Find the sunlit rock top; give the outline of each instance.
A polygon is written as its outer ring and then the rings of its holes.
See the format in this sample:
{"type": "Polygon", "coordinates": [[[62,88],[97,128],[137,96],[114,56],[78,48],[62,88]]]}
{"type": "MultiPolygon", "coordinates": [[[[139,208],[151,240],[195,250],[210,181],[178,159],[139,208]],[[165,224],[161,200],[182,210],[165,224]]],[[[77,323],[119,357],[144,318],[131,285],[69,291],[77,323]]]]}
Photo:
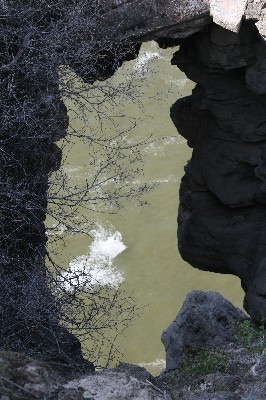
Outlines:
{"type": "Polygon", "coordinates": [[[261,35],[266,38],[266,12],[264,0],[158,0],[102,0],[103,20],[99,33],[111,35],[114,39],[128,39],[141,42],[158,38],[165,37],[174,39],[187,37],[200,30],[212,20],[217,24],[225,28],[234,32],[238,32],[243,19],[255,21],[261,35]]]}
{"type": "Polygon", "coordinates": [[[248,0],[209,0],[210,6],[210,13],[213,18],[213,22],[225,28],[234,32],[238,32],[241,24],[242,18],[245,13],[246,8],[248,0]]]}

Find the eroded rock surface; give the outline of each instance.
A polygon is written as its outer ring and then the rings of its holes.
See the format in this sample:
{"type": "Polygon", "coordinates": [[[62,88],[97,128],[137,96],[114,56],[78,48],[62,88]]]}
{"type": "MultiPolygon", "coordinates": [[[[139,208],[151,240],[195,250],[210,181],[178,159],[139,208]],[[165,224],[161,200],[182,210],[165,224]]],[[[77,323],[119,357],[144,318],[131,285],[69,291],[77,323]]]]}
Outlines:
{"type": "Polygon", "coordinates": [[[181,364],[186,352],[195,352],[204,349],[214,348],[219,349],[220,347],[235,341],[235,329],[236,323],[242,322],[247,318],[244,313],[235,307],[219,293],[213,292],[192,291],[188,294],[184,303],[179,313],[176,318],[164,332],[162,336],[162,341],[165,347],[166,353],[166,370],[177,369],[181,364]]]}
{"type": "Polygon", "coordinates": [[[159,0],[108,0],[104,0],[101,5],[103,8],[103,15],[101,23],[101,27],[97,34],[102,36],[108,33],[110,38],[118,38],[121,40],[128,40],[136,42],[141,42],[149,40],[155,40],[162,37],[173,38],[181,38],[186,37],[202,29],[207,23],[211,22],[211,18],[209,10],[209,0],[184,0],[180,1],[170,0],[163,1],[159,0]]]}
{"type": "Polygon", "coordinates": [[[265,379],[266,355],[251,355],[243,349],[235,347],[229,348],[222,349],[228,356],[228,363],[224,372],[215,372],[207,374],[193,374],[174,372],[161,374],[155,382],[162,390],[166,390],[171,400],[264,400],[266,387],[265,379]]]}
{"type": "Polygon", "coordinates": [[[236,0],[232,1],[218,0],[210,0],[210,12],[213,18],[213,22],[229,30],[237,33],[240,27],[242,18],[245,12],[248,0],[236,0]]]}
{"type": "Polygon", "coordinates": [[[118,38],[135,42],[142,42],[148,40],[155,40],[162,37],[174,39],[187,37],[200,30],[212,21],[226,29],[234,32],[238,32],[240,28],[242,20],[251,20],[256,22],[256,25],[262,37],[266,37],[266,21],[265,0],[259,0],[170,0],[163,1],[159,0],[104,0],[100,2],[102,9],[102,19],[100,29],[97,29],[97,34],[104,36],[109,33],[112,38],[118,38]],[[115,25],[116,29],[112,29],[115,25]]]}
{"type": "Polygon", "coordinates": [[[171,400],[261,400],[265,398],[265,366],[266,361],[265,346],[265,331],[261,328],[256,328],[243,312],[236,308],[219,294],[212,292],[193,291],[189,293],[175,321],[167,328],[162,337],[166,350],[166,370],[154,380],[154,384],[166,391],[171,400]]]}
{"type": "Polygon", "coordinates": [[[265,1],[263,0],[248,0],[247,5],[245,12],[244,18],[248,20],[252,20],[256,21],[256,25],[258,29],[261,36],[265,39],[266,39],[266,16],[265,1]]]}
{"type": "Polygon", "coordinates": [[[204,32],[197,33],[180,45],[180,50],[174,56],[172,62],[185,72],[189,78],[198,83],[190,97],[176,101],[171,110],[171,116],[178,130],[188,141],[193,150],[192,158],[186,167],[186,172],[180,188],[179,229],[179,249],[182,257],[192,265],[200,269],[223,273],[231,273],[240,277],[246,294],[245,301],[245,309],[256,319],[261,319],[261,314],[266,315],[266,305],[264,299],[266,292],[264,265],[266,257],[266,188],[265,184],[266,134],[266,105],[264,68],[266,48],[253,22],[244,22],[238,35],[213,24],[204,32]]]}
{"type": "Polygon", "coordinates": [[[146,382],[141,381],[125,373],[119,372],[111,372],[105,372],[87,376],[82,379],[73,381],[68,383],[65,388],[69,390],[74,390],[79,388],[84,390],[83,399],[103,400],[127,400],[125,399],[140,400],[144,399],[151,400],[156,400],[165,399],[163,392],[148,381],[146,382]]]}
{"type": "MultiPolygon", "coordinates": [[[[158,400],[259,400],[265,399],[266,377],[265,331],[255,329],[249,320],[243,321],[243,314],[218,294],[205,292],[190,292],[179,315],[185,324],[179,324],[179,334],[181,338],[187,337],[186,344],[183,348],[183,353],[192,350],[185,371],[182,366],[168,372],[164,371],[158,377],[154,377],[142,367],[121,363],[118,367],[104,372],[88,373],[81,375],[73,371],[70,375],[59,373],[55,363],[50,364],[37,361],[18,353],[6,352],[0,352],[0,400],[11,400],[15,399],[28,400],[38,399],[43,400],[158,400]],[[230,335],[234,333],[231,325],[234,321],[240,321],[235,338],[230,335]],[[196,352],[204,345],[205,352],[196,352]],[[212,347],[216,342],[216,348],[212,347]]],[[[176,346],[173,339],[168,346],[176,346]]]]}

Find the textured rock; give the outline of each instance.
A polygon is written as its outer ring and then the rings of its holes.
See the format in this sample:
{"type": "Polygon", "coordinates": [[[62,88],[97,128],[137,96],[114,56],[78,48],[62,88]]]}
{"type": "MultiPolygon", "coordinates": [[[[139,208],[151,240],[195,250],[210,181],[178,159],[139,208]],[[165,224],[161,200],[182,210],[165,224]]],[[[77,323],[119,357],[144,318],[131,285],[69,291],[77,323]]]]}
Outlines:
{"type": "Polygon", "coordinates": [[[133,377],[141,381],[150,381],[152,380],[152,376],[145,368],[138,366],[122,362],[116,367],[109,371],[124,373],[133,377]]]}
{"type": "Polygon", "coordinates": [[[266,315],[266,305],[264,300],[266,285],[262,279],[264,275],[262,264],[266,256],[265,236],[266,228],[266,188],[265,184],[266,136],[266,97],[264,93],[265,70],[264,69],[266,48],[252,22],[244,22],[238,34],[230,32],[212,24],[206,32],[197,33],[180,46],[180,51],[175,54],[172,62],[184,71],[188,77],[198,83],[191,96],[176,102],[171,109],[171,117],[179,132],[188,140],[188,144],[193,148],[193,154],[180,188],[179,231],[179,249],[183,258],[196,268],[223,273],[231,273],[240,277],[246,294],[245,309],[256,319],[261,319],[261,314],[266,315]]]}
{"type": "Polygon", "coordinates": [[[229,346],[224,350],[228,356],[228,365],[225,372],[214,372],[207,374],[193,374],[173,372],[168,373],[164,373],[155,379],[155,384],[167,392],[172,400],[263,400],[265,397],[265,374],[258,369],[260,365],[264,366],[265,362],[265,355],[259,355],[253,356],[249,354],[243,349],[237,347],[233,348],[229,346]]]}
{"type": "Polygon", "coordinates": [[[83,399],[103,400],[124,400],[128,399],[137,400],[156,400],[165,399],[162,391],[149,382],[143,382],[131,376],[124,373],[114,372],[103,372],[87,376],[81,379],[70,382],[64,387],[67,389],[75,389],[80,388],[84,390],[83,399]]]}
{"type": "Polygon", "coordinates": [[[37,361],[18,353],[6,352],[0,353],[0,400],[10,400],[14,399],[29,400],[39,399],[70,400],[126,400],[130,399],[135,400],[153,400],[168,399],[162,390],[157,387],[153,384],[151,375],[143,368],[136,366],[126,364],[122,364],[115,370],[102,373],[102,372],[84,376],[78,379],[66,382],[66,376],[56,373],[45,363],[41,363],[37,361]]]}
{"type": "Polygon", "coordinates": [[[164,37],[175,39],[187,37],[200,30],[213,19],[215,23],[226,29],[234,32],[238,32],[243,19],[256,21],[256,25],[262,37],[266,37],[266,21],[265,0],[187,0],[183,1],[167,0],[163,2],[159,0],[103,0],[101,6],[103,10],[103,17],[101,23],[101,27],[97,29],[98,33],[103,37],[107,35],[110,37],[129,40],[135,42],[141,42],[145,40],[154,40],[164,37]],[[115,31],[111,28],[114,26],[118,27],[115,31]]]}
{"type": "Polygon", "coordinates": [[[264,0],[187,0],[183,1],[167,0],[163,2],[159,0],[103,0],[99,2],[102,8],[102,20],[96,31],[99,36],[113,38],[121,40],[128,40],[132,42],[142,42],[146,40],[156,40],[160,38],[176,39],[187,37],[200,30],[212,20],[217,24],[226,29],[238,33],[242,20],[249,20],[256,21],[256,25],[263,38],[266,38],[266,13],[264,0]],[[113,30],[113,26],[116,26],[116,31],[113,30]]]}
{"type": "Polygon", "coordinates": [[[108,0],[104,0],[102,5],[103,9],[103,15],[100,29],[97,34],[114,38],[119,38],[119,40],[129,40],[135,42],[142,42],[148,40],[155,40],[162,37],[173,38],[184,38],[202,29],[202,27],[211,21],[209,10],[209,0],[186,0],[181,1],[167,0],[163,2],[160,0],[124,0],[118,1],[108,0]],[[117,27],[114,32],[113,26],[117,27]]]}
{"type": "Polygon", "coordinates": [[[43,399],[51,395],[57,388],[57,381],[54,375],[42,364],[21,354],[9,352],[0,352],[0,369],[1,373],[0,384],[0,400],[10,400],[14,398],[24,400],[43,399]]]}
{"type": "Polygon", "coordinates": [[[244,17],[248,20],[252,20],[257,21],[256,25],[261,36],[265,39],[266,39],[266,18],[265,1],[263,0],[248,0],[248,1],[244,17]]]}
{"type": "Polygon", "coordinates": [[[230,357],[228,364],[228,371],[223,373],[216,372],[205,375],[201,374],[196,375],[165,373],[158,377],[155,383],[162,389],[167,390],[171,399],[176,400],[182,399],[183,400],[264,400],[265,398],[265,354],[253,356],[240,349],[228,349],[227,352],[230,357]]]}
{"type": "Polygon", "coordinates": [[[193,291],[188,295],[180,312],[176,319],[163,334],[163,339],[167,353],[167,369],[153,381],[155,385],[168,393],[170,400],[261,400],[265,399],[266,379],[265,368],[266,362],[265,345],[265,330],[255,328],[243,313],[217,293],[193,291]],[[185,353],[185,362],[180,365],[180,356],[185,353]],[[204,347],[205,351],[198,352],[204,347]]]}
{"type": "Polygon", "coordinates": [[[245,314],[236,308],[218,293],[212,292],[193,291],[188,294],[182,307],[174,322],[163,332],[162,339],[166,352],[166,370],[171,370],[179,367],[183,359],[186,352],[195,352],[204,349],[220,348],[226,344],[234,342],[235,330],[235,323],[246,319],[245,314]]]}
{"type": "Polygon", "coordinates": [[[242,20],[242,16],[244,15],[246,7],[248,0],[236,0],[232,1],[222,0],[210,0],[210,12],[213,18],[213,22],[223,27],[224,28],[234,32],[238,32],[242,20]]]}
{"type": "Polygon", "coordinates": [[[46,364],[42,364],[17,353],[0,353],[0,360],[1,377],[0,384],[0,400],[11,400],[15,399],[28,400],[40,399],[55,400],[107,400],[111,399],[118,400],[162,400],[261,400],[265,399],[265,378],[266,354],[251,354],[237,344],[230,344],[221,350],[228,355],[228,363],[224,372],[217,372],[214,364],[212,372],[207,374],[202,373],[196,374],[175,372],[163,373],[156,378],[150,376],[148,372],[137,366],[122,364],[120,368],[122,372],[107,371],[81,377],[66,383],[65,378],[55,373],[46,364]]]}
{"type": "Polygon", "coordinates": [[[260,94],[266,94],[266,47],[264,42],[258,42],[255,48],[256,60],[255,64],[249,67],[246,72],[246,80],[247,86],[253,93],[260,94]]]}

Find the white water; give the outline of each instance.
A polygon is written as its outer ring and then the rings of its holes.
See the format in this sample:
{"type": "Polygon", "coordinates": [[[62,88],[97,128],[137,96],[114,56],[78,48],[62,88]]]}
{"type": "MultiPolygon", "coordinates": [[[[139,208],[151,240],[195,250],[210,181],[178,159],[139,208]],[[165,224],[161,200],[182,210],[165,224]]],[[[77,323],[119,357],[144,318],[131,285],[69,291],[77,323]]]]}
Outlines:
{"type": "Polygon", "coordinates": [[[144,52],[140,52],[139,57],[135,60],[134,64],[134,68],[137,72],[142,74],[146,74],[149,72],[150,66],[154,60],[158,60],[158,59],[162,58],[162,57],[159,52],[155,51],[148,51],[144,52]]]}
{"type": "Polygon", "coordinates": [[[109,286],[116,288],[124,281],[123,274],[114,266],[114,261],[117,255],[124,251],[126,247],[123,242],[121,232],[115,231],[113,227],[106,228],[100,225],[98,225],[96,229],[91,231],[90,234],[94,239],[92,243],[90,244],[88,254],[77,257],[69,263],[68,270],[63,273],[61,280],[63,283],[65,289],[70,291],[74,288],[79,288],[83,290],[89,290],[91,287],[96,285],[109,286]]]}

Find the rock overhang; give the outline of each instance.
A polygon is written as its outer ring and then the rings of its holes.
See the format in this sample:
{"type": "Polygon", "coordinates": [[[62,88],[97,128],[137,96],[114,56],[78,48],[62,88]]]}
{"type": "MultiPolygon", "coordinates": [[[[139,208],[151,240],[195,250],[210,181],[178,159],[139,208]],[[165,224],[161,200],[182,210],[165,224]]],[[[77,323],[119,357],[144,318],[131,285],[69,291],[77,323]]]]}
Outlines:
{"type": "Polygon", "coordinates": [[[233,32],[239,32],[242,20],[251,20],[255,22],[259,32],[263,38],[266,38],[266,12],[264,0],[154,0],[107,0],[101,2],[102,11],[101,26],[98,32],[101,35],[108,35],[110,40],[128,40],[134,42],[142,42],[151,40],[155,40],[162,37],[170,39],[181,39],[190,36],[203,28],[212,21],[218,25],[233,32]]]}

